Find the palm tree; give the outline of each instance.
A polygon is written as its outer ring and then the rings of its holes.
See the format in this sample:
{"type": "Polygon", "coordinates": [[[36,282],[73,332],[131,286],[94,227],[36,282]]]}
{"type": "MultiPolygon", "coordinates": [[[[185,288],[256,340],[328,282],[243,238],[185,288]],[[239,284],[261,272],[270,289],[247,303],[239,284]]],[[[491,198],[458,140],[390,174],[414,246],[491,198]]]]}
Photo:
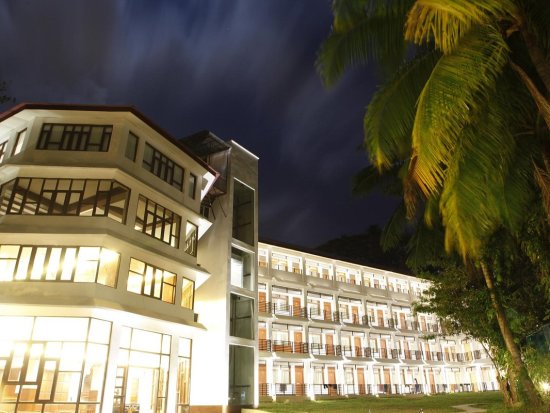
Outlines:
{"type": "Polygon", "coordinates": [[[518,231],[525,216],[524,212],[541,199],[550,220],[550,60],[550,5],[544,0],[333,0],[334,21],[332,31],[321,47],[317,62],[318,70],[327,86],[333,84],[349,66],[378,62],[388,76],[369,104],[364,120],[365,144],[372,165],[381,173],[398,169],[403,183],[404,206],[409,219],[421,214],[428,225],[440,217],[444,228],[444,244],[448,251],[457,250],[465,261],[474,261],[482,271],[503,337],[530,406],[540,406],[541,402],[524,366],[519,348],[514,341],[495,283],[491,262],[483,254],[484,246],[497,229],[504,228],[513,233],[518,231]]]}

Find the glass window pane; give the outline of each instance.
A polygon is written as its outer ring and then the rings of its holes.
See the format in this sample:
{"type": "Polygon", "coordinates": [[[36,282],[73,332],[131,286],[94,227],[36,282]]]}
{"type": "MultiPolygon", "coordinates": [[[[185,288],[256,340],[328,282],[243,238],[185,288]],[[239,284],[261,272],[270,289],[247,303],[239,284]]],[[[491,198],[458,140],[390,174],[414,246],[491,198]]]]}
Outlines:
{"type": "Polygon", "coordinates": [[[136,159],[136,157],[138,142],[138,137],[131,132],[130,132],[128,136],[127,141],[125,152],[125,156],[129,159],[133,161],[137,160],[136,159]]]}
{"type": "Polygon", "coordinates": [[[109,249],[101,248],[100,260],[99,273],[97,280],[98,283],[115,288],[119,263],[119,254],[109,249]]]}

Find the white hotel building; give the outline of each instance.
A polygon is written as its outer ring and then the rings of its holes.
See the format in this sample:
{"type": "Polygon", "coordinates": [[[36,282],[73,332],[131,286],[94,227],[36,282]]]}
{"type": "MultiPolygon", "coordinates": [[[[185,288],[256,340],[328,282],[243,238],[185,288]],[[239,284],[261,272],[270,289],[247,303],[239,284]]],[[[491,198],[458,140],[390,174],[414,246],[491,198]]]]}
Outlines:
{"type": "Polygon", "coordinates": [[[494,388],[494,373],[480,346],[460,338],[423,340],[422,334],[440,327],[429,315],[411,316],[410,303],[425,286],[421,280],[265,243],[258,248],[258,158],[233,141],[224,142],[206,130],[178,141],[132,107],[36,104],[21,104],[0,115],[0,413],[141,413],[230,412],[258,404],[260,398],[311,397],[389,393],[482,390],[494,388]]]}
{"type": "Polygon", "coordinates": [[[437,318],[429,314],[413,314],[412,304],[429,286],[428,282],[418,278],[318,255],[317,253],[278,243],[260,243],[258,249],[259,262],[258,277],[259,392],[264,401],[298,396],[313,399],[325,397],[391,394],[432,393],[494,390],[498,388],[493,365],[482,346],[476,342],[459,336],[440,338],[441,326],[437,318]]]}

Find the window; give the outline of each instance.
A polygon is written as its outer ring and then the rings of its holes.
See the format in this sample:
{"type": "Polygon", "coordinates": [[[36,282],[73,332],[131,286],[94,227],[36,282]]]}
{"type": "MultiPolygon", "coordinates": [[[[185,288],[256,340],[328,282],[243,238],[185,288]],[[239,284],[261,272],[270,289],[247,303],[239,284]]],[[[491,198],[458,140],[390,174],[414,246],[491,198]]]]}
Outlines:
{"type": "Polygon", "coordinates": [[[249,187],[235,180],[234,182],[233,205],[233,237],[250,245],[254,244],[255,235],[254,226],[254,216],[255,212],[254,201],[254,191],[249,187]]]}
{"type": "Polygon", "coordinates": [[[186,338],[179,338],[178,357],[178,377],[176,389],[177,395],[177,413],[183,413],[188,412],[189,400],[190,371],[191,355],[191,340],[186,338]]]}
{"type": "Polygon", "coordinates": [[[254,402],[254,373],[255,369],[254,356],[254,348],[235,345],[229,345],[229,396],[228,405],[252,405],[254,402]]]}
{"type": "Polygon", "coordinates": [[[113,412],[122,413],[136,412],[143,413],[164,413],[166,409],[166,400],[168,385],[169,362],[171,347],[171,336],[159,333],[127,327],[122,327],[121,338],[114,390],[113,412]]]}
{"type": "Polygon", "coordinates": [[[108,151],[113,127],[109,125],[62,124],[45,123],[42,127],[37,145],[37,149],[46,150],[85,151],[95,151],[104,152],[108,151]]]}
{"type": "Polygon", "coordinates": [[[125,156],[132,161],[135,162],[136,158],[139,139],[136,135],[131,132],[130,131],[127,140],[125,151],[125,156]]]}
{"type": "Polygon", "coordinates": [[[188,194],[190,198],[195,199],[196,195],[196,188],[197,178],[194,174],[190,173],[189,175],[188,188],[188,194]]]}
{"type": "Polygon", "coordinates": [[[65,247],[10,245],[0,245],[0,281],[54,281],[87,282],[102,284],[111,287],[115,287],[117,278],[120,254],[108,249],[99,247],[65,247]]]}
{"type": "Polygon", "coordinates": [[[17,135],[14,147],[13,146],[12,156],[14,156],[20,153],[22,149],[25,138],[26,137],[27,129],[23,129],[25,130],[20,131],[17,135]]]}
{"type": "Polygon", "coordinates": [[[138,202],[135,225],[135,229],[141,232],[168,244],[178,249],[179,243],[179,237],[181,221],[181,217],[170,210],[141,195],[140,194],[138,202]]]}
{"type": "Polygon", "coordinates": [[[142,167],[152,173],[164,181],[181,191],[183,190],[183,177],[184,173],[183,168],[167,157],[149,144],[146,143],[144,151],[142,167]]]}
{"type": "Polygon", "coordinates": [[[7,140],[1,143],[0,144],[0,164],[4,160],[6,153],[8,141],[7,140]]]}
{"type": "Polygon", "coordinates": [[[0,386],[2,390],[2,410],[9,412],[19,411],[36,412],[98,412],[103,393],[111,329],[111,322],[90,318],[62,317],[23,317],[1,316],[0,321],[0,330],[2,334],[2,346],[0,346],[0,373],[0,386]]]}
{"type": "Polygon", "coordinates": [[[49,215],[98,216],[105,216],[124,224],[129,194],[129,189],[115,180],[54,179],[32,178],[17,178],[3,185],[0,189],[1,202],[0,207],[0,214],[49,215]]]}
{"type": "Polygon", "coordinates": [[[252,282],[252,254],[243,251],[232,247],[231,260],[231,285],[242,288],[245,288],[251,291],[253,287],[252,282]]]}
{"type": "Polygon", "coordinates": [[[194,282],[184,278],[182,280],[182,291],[181,306],[189,309],[193,309],[194,303],[194,282]]]}
{"type": "Polygon", "coordinates": [[[186,227],[185,250],[185,252],[193,256],[197,256],[197,241],[198,231],[197,226],[187,221],[186,227]]]}
{"type": "Polygon", "coordinates": [[[135,259],[131,257],[128,281],[128,291],[158,299],[171,304],[175,303],[176,274],[167,271],[135,259]]]}
{"type": "Polygon", "coordinates": [[[231,294],[230,299],[230,336],[239,337],[247,339],[254,339],[253,329],[254,330],[252,321],[253,307],[253,299],[235,294],[231,294]]]}

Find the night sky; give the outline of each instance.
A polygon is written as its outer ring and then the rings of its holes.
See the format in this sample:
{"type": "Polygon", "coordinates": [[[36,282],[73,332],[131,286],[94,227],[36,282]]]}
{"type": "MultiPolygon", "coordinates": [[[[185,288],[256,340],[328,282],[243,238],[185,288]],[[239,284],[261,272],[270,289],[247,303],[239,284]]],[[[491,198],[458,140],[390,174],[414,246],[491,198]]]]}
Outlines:
{"type": "MultiPolygon", "coordinates": [[[[384,222],[391,213],[391,203],[378,195],[357,199],[351,196],[351,181],[354,174],[366,164],[366,157],[360,148],[364,110],[377,83],[374,70],[356,70],[348,74],[331,90],[324,89],[314,67],[317,49],[331,28],[330,0],[120,0],[0,0],[0,79],[9,82],[9,92],[18,102],[52,102],[132,105],[176,137],[183,137],[207,128],[225,141],[232,138],[260,157],[260,237],[311,247],[341,235],[361,233],[370,225],[384,222]]],[[[0,105],[0,112],[12,105],[0,105]]]]}

